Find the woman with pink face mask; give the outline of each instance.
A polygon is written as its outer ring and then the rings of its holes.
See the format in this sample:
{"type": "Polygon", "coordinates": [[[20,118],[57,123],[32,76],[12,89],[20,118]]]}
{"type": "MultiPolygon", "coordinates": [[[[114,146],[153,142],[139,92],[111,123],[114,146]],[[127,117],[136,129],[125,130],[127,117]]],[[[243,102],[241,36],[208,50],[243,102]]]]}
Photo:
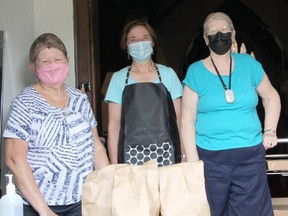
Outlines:
{"type": "Polygon", "coordinates": [[[37,82],[26,87],[13,101],[5,130],[3,136],[5,140],[6,152],[5,150],[6,164],[15,177],[17,188],[24,201],[24,215],[75,215],[81,216],[81,200],[82,186],[88,174],[94,169],[98,169],[109,164],[105,149],[99,138],[96,128],[97,124],[87,96],[80,91],[63,83],[68,75],[68,62],[67,51],[62,41],[55,34],[47,33],[41,35],[35,40],[30,49],[30,67],[35,73],[37,77],[37,82]]]}
{"type": "Polygon", "coordinates": [[[122,50],[127,50],[128,56],[132,61],[130,65],[114,73],[109,85],[105,98],[105,100],[108,104],[109,117],[108,128],[108,150],[111,163],[125,163],[135,165],[140,165],[152,159],[157,160],[159,167],[181,162],[181,146],[180,137],[178,131],[178,123],[180,119],[180,108],[182,92],[181,84],[175,72],[172,68],[153,62],[152,56],[156,41],[156,36],[155,32],[149,24],[143,20],[135,20],[130,22],[124,27],[122,35],[121,44],[122,50]]]}

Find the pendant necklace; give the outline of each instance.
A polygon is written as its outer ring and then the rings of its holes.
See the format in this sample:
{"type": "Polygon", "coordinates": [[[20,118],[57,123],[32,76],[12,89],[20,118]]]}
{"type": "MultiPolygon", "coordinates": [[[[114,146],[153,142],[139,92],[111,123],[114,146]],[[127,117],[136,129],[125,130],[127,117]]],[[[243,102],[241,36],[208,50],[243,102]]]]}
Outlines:
{"type": "Polygon", "coordinates": [[[212,58],[212,56],[210,56],[211,60],[212,63],[222,84],[225,91],[225,98],[227,103],[231,103],[230,104],[235,102],[235,98],[233,90],[231,88],[231,74],[232,62],[232,58],[230,54],[230,60],[229,77],[229,84],[228,89],[222,78],[212,58]]]}

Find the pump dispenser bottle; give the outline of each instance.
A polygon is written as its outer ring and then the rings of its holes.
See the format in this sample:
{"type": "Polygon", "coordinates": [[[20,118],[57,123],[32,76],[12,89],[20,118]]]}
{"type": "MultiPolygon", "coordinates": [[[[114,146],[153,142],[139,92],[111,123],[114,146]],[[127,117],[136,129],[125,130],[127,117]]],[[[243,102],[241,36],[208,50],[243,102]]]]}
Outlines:
{"type": "Polygon", "coordinates": [[[0,200],[0,216],[23,216],[23,201],[21,197],[16,193],[15,186],[12,181],[13,174],[5,174],[6,178],[8,179],[6,187],[6,193],[0,200]]]}

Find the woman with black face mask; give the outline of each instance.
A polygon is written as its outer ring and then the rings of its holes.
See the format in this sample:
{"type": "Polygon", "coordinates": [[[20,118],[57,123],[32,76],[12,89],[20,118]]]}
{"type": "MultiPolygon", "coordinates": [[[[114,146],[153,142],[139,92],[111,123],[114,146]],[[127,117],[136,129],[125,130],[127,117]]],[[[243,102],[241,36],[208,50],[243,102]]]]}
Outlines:
{"type": "Polygon", "coordinates": [[[184,87],[182,102],[182,124],[181,131],[184,148],[188,162],[192,161],[203,160],[207,194],[212,216],[240,215],[268,216],[273,215],[271,197],[267,181],[265,158],[266,150],[277,145],[276,131],[281,108],[279,95],[270,82],[261,64],[248,54],[231,53],[231,46],[235,39],[235,30],[231,20],[225,13],[218,12],[208,15],[203,26],[205,44],[209,47],[210,55],[206,58],[190,65],[183,83],[184,87]],[[257,112],[258,96],[261,97],[265,112],[265,120],[262,128],[257,112]]]}

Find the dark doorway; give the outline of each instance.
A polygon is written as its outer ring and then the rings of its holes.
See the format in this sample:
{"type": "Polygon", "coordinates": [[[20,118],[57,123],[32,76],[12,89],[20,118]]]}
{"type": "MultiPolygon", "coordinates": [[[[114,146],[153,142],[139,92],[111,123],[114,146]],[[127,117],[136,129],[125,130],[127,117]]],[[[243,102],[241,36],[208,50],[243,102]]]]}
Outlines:
{"type": "MultiPolygon", "coordinates": [[[[93,1],[85,0],[74,0],[75,20],[77,20],[75,33],[77,42],[76,57],[78,68],[78,86],[83,81],[91,78],[92,86],[92,92],[87,92],[94,106],[97,119],[101,126],[105,109],[101,105],[104,95],[100,93],[107,73],[117,71],[128,64],[127,54],[121,51],[119,46],[121,30],[125,22],[130,19],[143,17],[147,19],[155,29],[158,35],[161,52],[165,57],[156,56],[156,61],[172,67],[177,73],[180,79],[184,78],[189,64],[207,56],[208,52],[202,37],[202,26],[205,18],[211,11],[224,11],[232,18],[237,32],[236,37],[238,44],[245,43],[248,53],[253,51],[257,60],[261,62],[273,85],[280,93],[282,104],[282,110],[278,130],[278,137],[288,137],[288,127],[287,123],[288,117],[288,82],[287,57],[282,44],[287,46],[288,42],[280,40],[263,18],[267,20],[274,19],[273,15],[262,13],[262,19],[249,5],[257,4],[257,8],[265,7],[265,3],[273,1],[263,1],[255,0],[251,1],[231,0],[169,0],[165,1],[145,0],[98,0],[93,1]]],[[[281,186],[276,190],[287,193],[287,178],[278,176],[272,179],[270,184],[281,186]],[[275,178],[280,178],[279,182],[275,184],[275,178]]],[[[288,144],[279,144],[277,148],[268,151],[267,154],[288,154],[288,144]]],[[[288,1],[276,1],[275,5],[281,12],[281,7],[288,8],[288,1]]],[[[263,110],[260,103],[258,110],[263,123],[263,110]]],[[[286,27],[288,21],[283,18],[281,26],[286,27]]],[[[103,134],[102,127],[99,127],[99,135],[103,134]]],[[[273,23],[279,23],[277,19],[273,23]]]]}
{"type": "MultiPolygon", "coordinates": [[[[187,1],[181,0],[159,1],[145,0],[147,1],[124,0],[99,0],[99,38],[101,42],[99,45],[100,52],[101,72],[101,83],[103,83],[106,73],[117,71],[128,64],[127,54],[119,49],[120,36],[123,25],[129,20],[135,18],[144,18],[148,20],[156,30],[165,55],[167,55],[168,60],[164,62],[156,55],[156,60],[174,68],[181,80],[184,78],[189,64],[205,57],[208,55],[208,50],[204,42],[202,35],[202,26],[204,19],[210,12],[217,11],[222,11],[228,14],[233,20],[236,30],[236,38],[239,46],[244,42],[249,53],[253,51],[257,60],[261,62],[273,85],[281,95],[283,83],[287,75],[287,58],[283,48],[279,43],[276,36],[268,25],[252,10],[239,1],[235,0],[223,1],[216,6],[211,3],[214,1],[205,1],[207,6],[200,16],[194,15],[179,15],[177,20],[177,10],[186,6],[186,12],[188,13],[190,7],[196,11],[198,6],[201,6],[200,1],[187,1]],[[188,35],[186,40],[182,40],[183,31],[173,35],[174,41],[169,36],[175,25],[182,25],[183,29],[188,29],[184,33],[188,35]],[[183,47],[183,51],[178,51],[183,47]],[[180,52],[182,57],[178,57],[180,52]],[[198,19],[197,21],[192,21],[198,19]]],[[[288,137],[288,121],[286,91],[282,98],[282,109],[281,118],[278,129],[279,133],[279,137],[288,137]]],[[[259,114],[263,122],[263,109],[259,105],[259,114]]]]}

